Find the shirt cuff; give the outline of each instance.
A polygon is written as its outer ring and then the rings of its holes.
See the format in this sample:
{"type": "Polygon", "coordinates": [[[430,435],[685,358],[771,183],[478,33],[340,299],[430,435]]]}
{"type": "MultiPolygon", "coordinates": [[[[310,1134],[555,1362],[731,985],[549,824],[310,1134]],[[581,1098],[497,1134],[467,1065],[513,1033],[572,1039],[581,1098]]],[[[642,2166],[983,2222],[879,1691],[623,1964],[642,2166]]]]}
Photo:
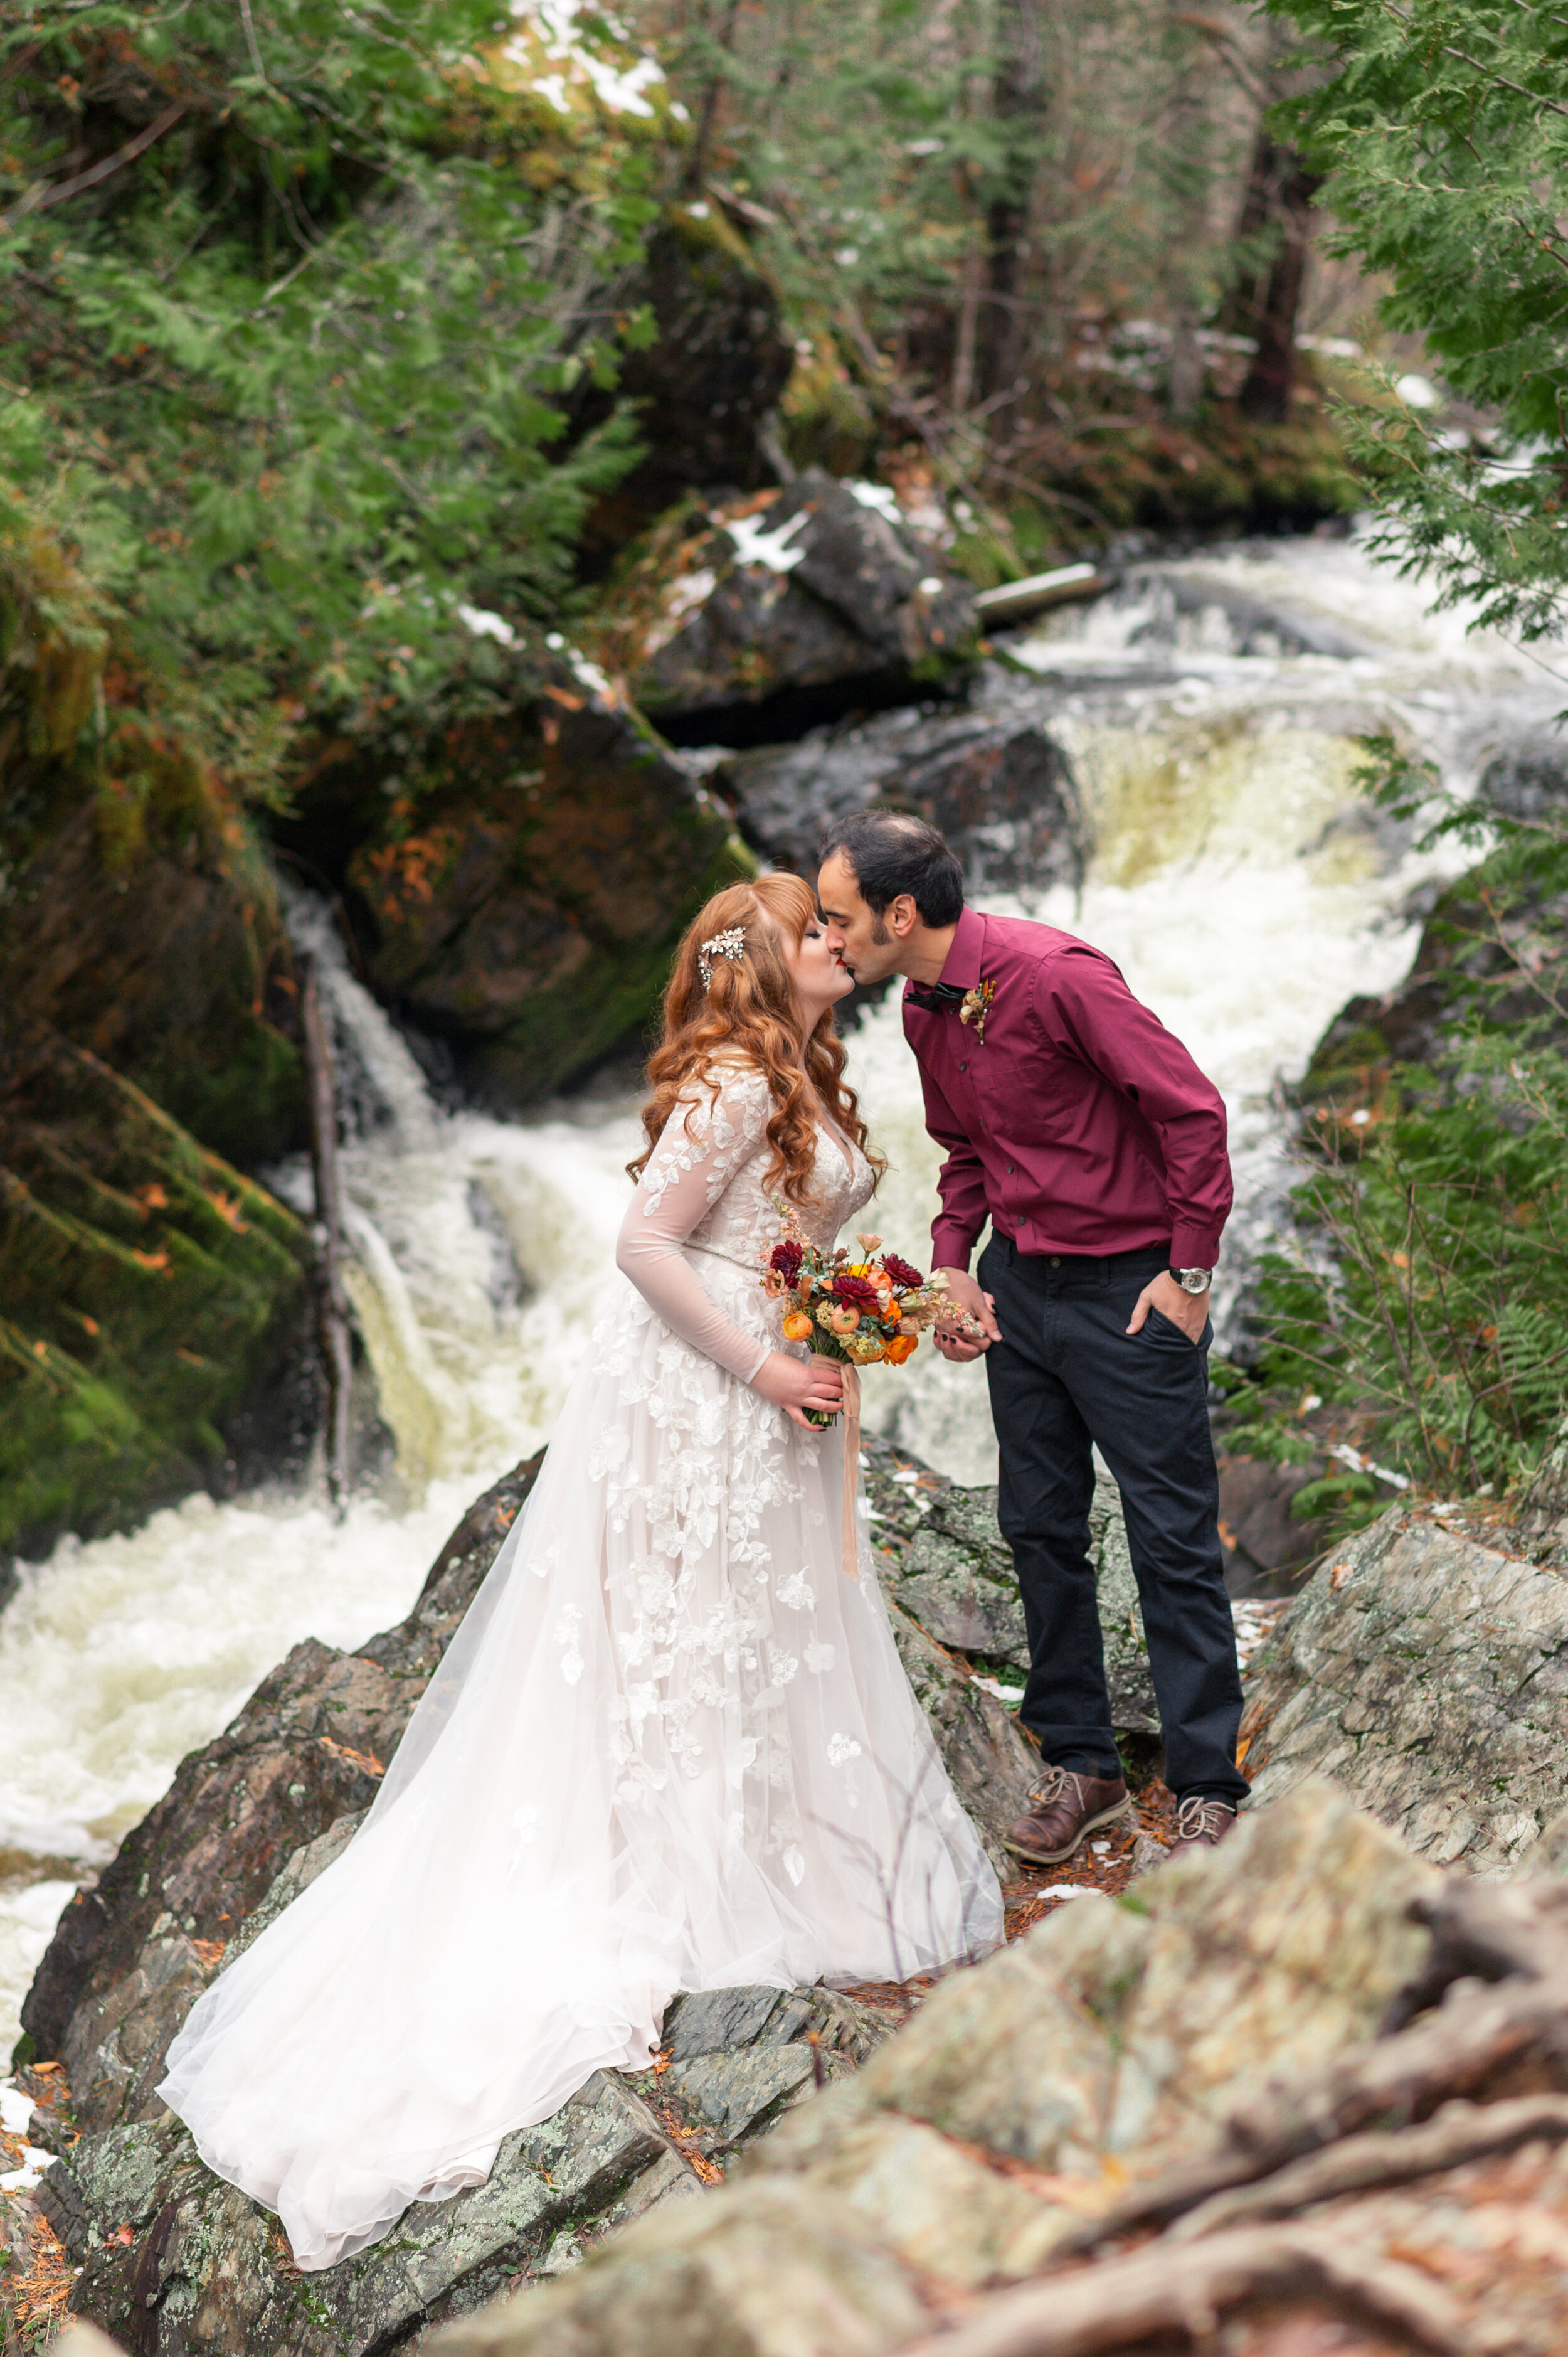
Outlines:
{"type": "Polygon", "coordinates": [[[975,1238],[961,1227],[940,1222],[933,1226],[931,1243],[931,1268],[948,1268],[968,1272],[975,1238]]]}
{"type": "Polygon", "coordinates": [[[1193,1226],[1177,1225],[1173,1234],[1170,1265],[1174,1268],[1215,1268],[1219,1257],[1219,1232],[1215,1231],[1205,1231],[1193,1226]]]}

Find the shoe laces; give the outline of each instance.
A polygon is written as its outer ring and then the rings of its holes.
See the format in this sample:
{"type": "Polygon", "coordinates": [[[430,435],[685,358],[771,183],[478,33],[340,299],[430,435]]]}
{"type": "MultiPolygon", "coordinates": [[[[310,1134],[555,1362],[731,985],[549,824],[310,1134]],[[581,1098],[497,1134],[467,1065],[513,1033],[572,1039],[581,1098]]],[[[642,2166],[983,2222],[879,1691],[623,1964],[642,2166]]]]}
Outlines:
{"type": "Polygon", "coordinates": [[[1051,1765],[1045,1770],[1039,1780],[1031,1790],[1029,1797],[1032,1804],[1044,1808],[1065,1802],[1074,1805],[1081,1800],[1081,1782],[1078,1775],[1057,1765],[1051,1765]]]}
{"type": "Polygon", "coordinates": [[[1200,1795],[1190,1795],[1179,1803],[1177,1821],[1177,1839],[1184,1842],[1205,1841],[1216,1837],[1222,1832],[1225,1821],[1235,1814],[1235,1811],[1219,1801],[1200,1795]]]}

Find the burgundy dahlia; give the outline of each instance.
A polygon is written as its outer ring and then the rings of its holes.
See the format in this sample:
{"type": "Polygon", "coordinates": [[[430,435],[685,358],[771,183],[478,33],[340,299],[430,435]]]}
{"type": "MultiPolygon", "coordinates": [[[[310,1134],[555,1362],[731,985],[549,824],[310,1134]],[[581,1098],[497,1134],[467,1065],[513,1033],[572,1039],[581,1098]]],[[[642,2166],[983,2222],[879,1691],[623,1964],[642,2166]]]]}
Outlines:
{"type": "Polygon", "coordinates": [[[769,1257],[769,1266],[784,1277],[787,1283],[792,1285],[798,1276],[804,1255],[803,1246],[797,1241],[787,1240],[775,1246],[769,1257]]]}
{"type": "Polygon", "coordinates": [[[864,1313],[875,1312],[878,1308],[880,1297],[876,1286],[867,1279],[847,1274],[834,1275],[832,1286],[832,1297],[840,1304],[864,1313]]]}
{"type": "Polygon", "coordinates": [[[891,1252],[883,1254],[883,1265],[896,1286],[902,1290],[919,1286],[923,1282],[922,1272],[891,1252]]]}

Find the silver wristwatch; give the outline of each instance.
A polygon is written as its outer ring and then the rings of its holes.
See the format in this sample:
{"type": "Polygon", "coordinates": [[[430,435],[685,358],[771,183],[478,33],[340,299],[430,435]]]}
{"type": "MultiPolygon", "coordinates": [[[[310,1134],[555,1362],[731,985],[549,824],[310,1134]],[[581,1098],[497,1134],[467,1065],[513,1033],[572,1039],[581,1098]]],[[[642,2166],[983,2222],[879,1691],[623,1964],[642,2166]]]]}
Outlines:
{"type": "Polygon", "coordinates": [[[1189,1295],[1200,1295],[1209,1289],[1214,1273],[1210,1268],[1173,1268],[1169,1271],[1177,1284],[1189,1295]]]}

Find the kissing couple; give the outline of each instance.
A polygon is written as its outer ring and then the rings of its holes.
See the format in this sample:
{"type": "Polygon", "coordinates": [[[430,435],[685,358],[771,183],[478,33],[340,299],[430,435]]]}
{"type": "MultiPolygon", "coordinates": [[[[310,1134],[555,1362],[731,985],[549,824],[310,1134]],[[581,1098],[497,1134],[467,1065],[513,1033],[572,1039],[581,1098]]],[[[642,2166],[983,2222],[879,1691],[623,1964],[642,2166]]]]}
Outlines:
{"type": "Polygon", "coordinates": [[[881,1168],[845,1074],[832,1009],[854,985],[899,974],[932,1135],[947,1149],[932,1246],[956,1314],[938,1346],[957,1361],[983,1355],[1001,1452],[1000,1515],[1022,1590],[1032,1663],[1020,1717],[1041,1748],[1043,1777],[1007,1846],[1047,1864],[1131,1808],[1109,1719],[1088,1521],[1096,1442],[1121,1486],[1185,1848],[1219,1840],[1246,1789],[1233,1764],[1241,1701],[1218,1537],[1216,1474],[1206,1412],[1207,1290],[1230,1197],[1221,1099],[1101,953],[1051,927],[974,912],[951,849],[918,819],[869,812],[832,835],[817,885],[776,873],[711,899],[676,952],[617,1260],[623,1275],[563,1410],[537,1482],[411,1721],[364,1822],[345,1851],[201,1996],[171,2049],[158,2095],[187,2123],[208,2166],[279,2214],[300,2268],[325,2269],[381,2238],[408,2204],[482,2182],[505,2136],[550,2116],[599,2069],[648,2069],[677,1991],[905,1980],[984,1954],[1004,1938],[1003,1893],[899,1664],[867,1541],[841,1561],[845,1442],[839,1365],[788,1340],[758,1273],[789,1204],[807,1242],[827,1247],[873,1195],[881,1168]],[[978,1277],[968,1258],[989,1218],[978,1277]]]}

